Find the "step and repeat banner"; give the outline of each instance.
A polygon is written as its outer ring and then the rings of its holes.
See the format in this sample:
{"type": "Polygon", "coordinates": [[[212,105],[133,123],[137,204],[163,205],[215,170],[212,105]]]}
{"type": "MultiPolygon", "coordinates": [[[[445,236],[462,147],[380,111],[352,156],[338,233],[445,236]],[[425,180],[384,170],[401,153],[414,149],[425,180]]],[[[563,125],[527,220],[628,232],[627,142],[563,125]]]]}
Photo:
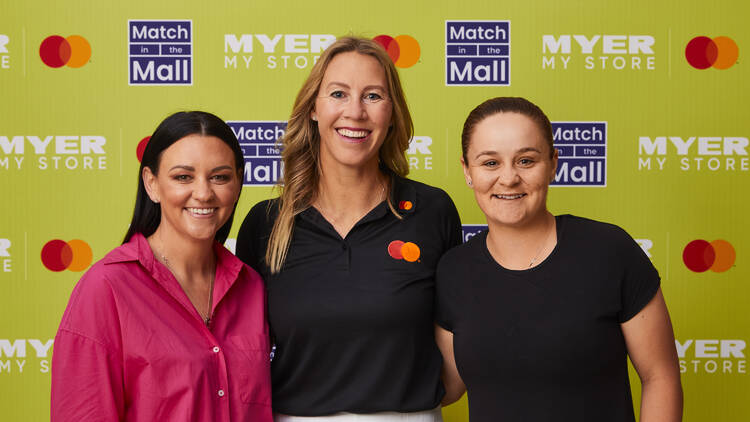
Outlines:
{"type": "MultiPolygon", "coordinates": [[[[569,213],[619,224],[635,238],[660,272],[674,327],[685,395],[685,421],[737,421],[750,419],[750,379],[746,363],[750,338],[749,294],[750,207],[748,65],[743,55],[750,44],[747,22],[750,6],[740,1],[711,3],[695,0],[659,2],[546,1],[520,2],[377,1],[373,2],[201,1],[137,2],[53,1],[4,2],[0,11],[0,417],[8,421],[32,421],[48,419],[51,360],[54,335],[73,286],[88,267],[120,243],[132,213],[142,141],[164,117],[176,111],[197,109],[213,112],[229,122],[245,150],[244,187],[228,246],[231,250],[240,220],[254,203],[274,195],[273,186],[282,173],[276,140],[283,135],[295,95],[320,53],[339,36],[351,34],[375,38],[388,47],[400,73],[417,130],[407,153],[413,178],[443,188],[455,199],[468,239],[486,224],[460,171],[460,131],[468,111],[493,96],[525,96],[539,105],[551,118],[561,161],[548,200],[553,213],[569,213]]],[[[468,421],[466,398],[443,410],[447,422],[468,421]]],[[[637,408],[640,383],[631,371],[637,408]]]]}

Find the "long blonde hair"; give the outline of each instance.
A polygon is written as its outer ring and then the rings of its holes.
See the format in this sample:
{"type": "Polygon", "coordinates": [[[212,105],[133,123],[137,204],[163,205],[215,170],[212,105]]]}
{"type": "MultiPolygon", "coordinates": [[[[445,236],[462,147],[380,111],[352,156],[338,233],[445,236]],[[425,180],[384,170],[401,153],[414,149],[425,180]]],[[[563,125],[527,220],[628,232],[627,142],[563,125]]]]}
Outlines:
{"type": "MultiPolygon", "coordinates": [[[[265,257],[266,263],[274,274],[280,271],[286,259],[294,227],[294,220],[297,215],[311,206],[317,192],[320,175],[320,136],[317,125],[311,118],[317,96],[326,70],[331,61],[338,53],[355,52],[375,58],[384,69],[392,105],[392,124],[379,151],[380,165],[388,169],[396,175],[403,177],[409,173],[409,167],[405,152],[413,135],[413,124],[396,68],[385,50],[377,42],[364,38],[348,36],[339,39],[323,52],[297,95],[285,134],[281,140],[282,152],[282,159],[284,167],[283,182],[279,184],[280,194],[278,202],[279,213],[270,235],[265,257]]],[[[388,204],[392,212],[399,218],[389,195],[387,195],[388,204]]]]}

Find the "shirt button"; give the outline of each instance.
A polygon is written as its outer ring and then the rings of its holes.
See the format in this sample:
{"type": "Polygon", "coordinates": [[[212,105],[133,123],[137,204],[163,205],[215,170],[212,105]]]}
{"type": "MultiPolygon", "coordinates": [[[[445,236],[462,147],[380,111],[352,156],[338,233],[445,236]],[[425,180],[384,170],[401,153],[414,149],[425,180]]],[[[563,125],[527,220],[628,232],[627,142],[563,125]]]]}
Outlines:
{"type": "Polygon", "coordinates": [[[218,346],[214,346],[216,347],[213,347],[212,351],[215,353],[217,353],[221,350],[220,349],[218,346]]]}
{"type": "Polygon", "coordinates": [[[348,245],[344,243],[342,245],[342,250],[346,250],[348,249],[348,245]]]}
{"type": "Polygon", "coordinates": [[[223,397],[225,394],[225,393],[223,389],[218,390],[218,393],[217,393],[219,397],[223,397]]]}

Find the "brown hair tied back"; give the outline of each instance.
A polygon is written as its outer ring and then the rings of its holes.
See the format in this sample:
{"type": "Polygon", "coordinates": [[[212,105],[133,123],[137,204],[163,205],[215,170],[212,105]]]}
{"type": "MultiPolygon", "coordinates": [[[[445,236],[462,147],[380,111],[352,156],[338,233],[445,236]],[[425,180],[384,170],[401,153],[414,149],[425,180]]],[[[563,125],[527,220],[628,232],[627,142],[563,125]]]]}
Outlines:
{"type": "Polygon", "coordinates": [[[462,136],[462,153],[464,162],[467,162],[467,152],[470,145],[471,137],[476,126],[485,119],[499,113],[519,113],[529,118],[534,121],[548,145],[550,152],[550,157],[554,157],[553,135],[550,121],[543,111],[536,105],[524,98],[518,97],[497,97],[485,101],[472,110],[467,117],[463,127],[462,136]]]}

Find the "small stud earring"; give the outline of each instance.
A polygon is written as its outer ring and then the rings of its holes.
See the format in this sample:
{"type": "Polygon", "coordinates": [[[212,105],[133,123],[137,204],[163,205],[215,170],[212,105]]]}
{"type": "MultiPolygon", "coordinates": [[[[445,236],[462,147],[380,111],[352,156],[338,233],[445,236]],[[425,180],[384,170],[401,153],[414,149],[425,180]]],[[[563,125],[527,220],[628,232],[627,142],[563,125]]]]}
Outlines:
{"type": "Polygon", "coordinates": [[[472,181],[470,180],[467,182],[468,186],[472,186],[472,181]]]}

